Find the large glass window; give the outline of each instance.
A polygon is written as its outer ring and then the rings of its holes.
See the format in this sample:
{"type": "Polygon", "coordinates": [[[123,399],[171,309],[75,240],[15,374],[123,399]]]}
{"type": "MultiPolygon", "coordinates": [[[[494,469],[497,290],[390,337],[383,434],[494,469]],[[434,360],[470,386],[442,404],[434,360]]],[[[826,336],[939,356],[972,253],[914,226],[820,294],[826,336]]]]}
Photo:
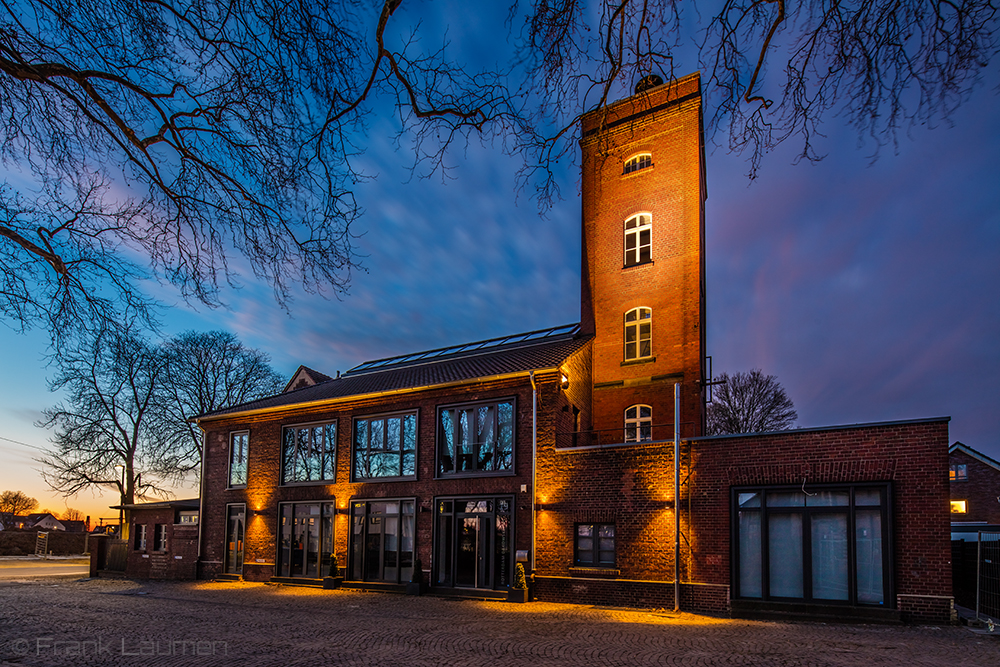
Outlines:
{"type": "Polygon", "coordinates": [[[626,361],[648,358],[652,356],[651,341],[651,308],[639,307],[628,311],[625,315],[624,340],[624,357],[626,361]]]}
{"type": "Polygon", "coordinates": [[[336,472],[336,422],[313,424],[284,427],[283,431],[282,448],[282,484],[318,481],[335,480],[336,472]]]}
{"type": "Polygon", "coordinates": [[[415,499],[391,500],[353,501],[352,506],[352,522],[349,573],[349,579],[357,581],[377,581],[391,583],[404,583],[411,580],[414,564],[414,525],[415,499]]]}
{"type": "Polygon", "coordinates": [[[625,442],[644,442],[652,440],[652,418],[651,414],[652,410],[651,406],[639,404],[628,408],[625,412],[625,442]]]}
{"type": "Polygon", "coordinates": [[[249,432],[239,432],[230,434],[229,480],[229,486],[234,487],[245,486],[247,483],[247,470],[248,448],[249,432]]]}
{"type": "Polygon", "coordinates": [[[329,575],[330,559],[333,552],[334,524],[336,510],[334,502],[308,502],[304,503],[283,503],[280,507],[278,574],[283,577],[298,577],[316,579],[329,575]]]}
{"type": "Polygon", "coordinates": [[[576,524],[574,564],[579,566],[590,567],[615,567],[615,524],[576,524]]]}
{"type": "Polygon", "coordinates": [[[734,550],[737,597],[770,600],[800,600],[882,606],[888,598],[887,551],[884,547],[888,540],[888,485],[859,485],[809,489],[777,488],[738,489],[734,491],[734,517],[737,540],[734,550]]]}
{"type": "Polygon", "coordinates": [[[652,260],[651,253],[651,234],[652,230],[651,215],[647,213],[642,213],[631,217],[625,222],[624,239],[624,266],[630,266],[649,262],[652,260]]]}
{"type": "Polygon", "coordinates": [[[416,471],[417,414],[409,413],[356,419],[354,423],[353,476],[355,480],[362,480],[389,477],[414,477],[416,471]]]}
{"type": "Polygon", "coordinates": [[[437,469],[439,475],[508,472],[513,470],[514,432],[514,400],[510,399],[505,401],[472,404],[439,409],[438,425],[437,469]]]}

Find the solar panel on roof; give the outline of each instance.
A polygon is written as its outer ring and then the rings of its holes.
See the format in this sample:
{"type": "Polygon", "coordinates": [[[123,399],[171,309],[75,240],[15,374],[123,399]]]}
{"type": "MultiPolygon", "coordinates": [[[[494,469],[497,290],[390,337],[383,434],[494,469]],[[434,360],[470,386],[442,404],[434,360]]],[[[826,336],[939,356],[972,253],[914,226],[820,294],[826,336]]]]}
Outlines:
{"type": "Polygon", "coordinates": [[[579,324],[574,323],[555,327],[468,343],[392,357],[368,361],[348,370],[344,375],[353,374],[435,358],[439,358],[454,354],[460,354],[464,352],[489,350],[524,342],[544,340],[567,335],[575,334],[579,328],[579,324]]]}

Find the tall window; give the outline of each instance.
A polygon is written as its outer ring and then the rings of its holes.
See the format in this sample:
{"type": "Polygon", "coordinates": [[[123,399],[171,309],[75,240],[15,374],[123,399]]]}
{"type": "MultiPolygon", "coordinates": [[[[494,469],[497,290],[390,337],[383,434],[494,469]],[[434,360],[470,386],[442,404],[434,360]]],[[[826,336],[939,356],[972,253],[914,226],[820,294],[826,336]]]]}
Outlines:
{"type": "Polygon", "coordinates": [[[648,358],[652,356],[651,339],[651,308],[640,307],[632,309],[625,314],[625,330],[624,357],[626,361],[648,358]]]}
{"type": "Polygon", "coordinates": [[[437,458],[439,475],[505,472],[513,470],[514,424],[514,401],[510,399],[498,402],[480,403],[440,409],[438,424],[438,443],[437,458]]]}
{"type": "Polygon", "coordinates": [[[651,216],[647,212],[630,217],[625,223],[624,238],[624,266],[630,266],[651,261],[651,216]]]}
{"type": "Polygon", "coordinates": [[[147,542],[147,526],[144,524],[135,525],[135,536],[134,549],[138,551],[145,551],[147,542]]]}
{"type": "Polygon", "coordinates": [[[623,173],[628,174],[652,166],[651,154],[647,153],[643,153],[632,157],[625,163],[623,173]]]}
{"type": "Polygon", "coordinates": [[[589,567],[615,567],[615,524],[576,524],[574,565],[589,567]]]}
{"type": "Polygon", "coordinates": [[[416,475],[416,431],[417,417],[414,413],[356,419],[354,423],[354,479],[358,480],[389,477],[411,477],[416,475]]]}
{"type": "Polygon", "coordinates": [[[413,574],[414,561],[415,513],[415,499],[389,500],[352,501],[352,511],[348,578],[357,581],[379,581],[391,583],[400,583],[410,581],[413,574]]]}
{"type": "Polygon", "coordinates": [[[247,483],[247,465],[249,432],[231,433],[230,440],[229,473],[229,487],[245,486],[247,483]]]}
{"type": "Polygon", "coordinates": [[[167,524],[156,524],[155,527],[154,534],[153,551],[167,551],[167,524]]]}
{"type": "Polygon", "coordinates": [[[782,487],[739,489],[734,492],[734,519],[737,538],[734,548],[737,597],[767,600],[798,600],[866,605],[884,605],[889,598],[888,544],[891,535],[887,510],[889,506],[887,485],[845,485],[837,487],[817,487],[804,492],[799,487],[782,487]]]}
{"type": "Polygon", "coordinates": [[[335,480],[336,470],[336,422],[304,425],[287,427],[283,429],[282,450],[282,484],[330,480],[335,480]]]}
{"type": "Polygon", "coordinates": [[[625,442],[644,442],[652,440],[651,428],[652,424],[652,411],[651,406],[645,405],[636,405],[628,408],[625,412],[625,442]]]}

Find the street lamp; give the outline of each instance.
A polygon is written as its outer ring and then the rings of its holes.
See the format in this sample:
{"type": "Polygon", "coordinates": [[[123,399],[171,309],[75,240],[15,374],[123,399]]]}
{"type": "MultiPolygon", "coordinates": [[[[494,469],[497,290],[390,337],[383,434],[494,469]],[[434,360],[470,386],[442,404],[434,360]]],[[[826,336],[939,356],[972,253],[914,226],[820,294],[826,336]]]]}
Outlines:
{"type": "Polygon", "coordinates": [[[115,465],[115,469],[121,469],[120,480],[120,511],[119,524],[118,539],[123,539],[123,525],[124,511],[125,489],[125,465],[115,465]]]}

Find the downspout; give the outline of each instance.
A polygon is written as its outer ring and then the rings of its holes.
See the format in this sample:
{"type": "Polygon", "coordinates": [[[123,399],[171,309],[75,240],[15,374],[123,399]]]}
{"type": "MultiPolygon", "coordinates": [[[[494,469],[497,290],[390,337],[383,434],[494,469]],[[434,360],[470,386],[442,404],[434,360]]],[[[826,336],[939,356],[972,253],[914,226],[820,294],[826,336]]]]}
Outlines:
{"type": "Polygon", "coordinates": [[[680,594],[679,569],[680,549],[680,469],[679,463],[680,443],[680,383],[674,383],[675,398],[674,413],[674,490],[675,494],[674,503],[674,611],[678,612],[680,608],[679,602],[680,594]]]}
{"type": "Polygon", "coordinates": [[[533,577],[535,567],[536,535],[536,500],[537,494],[536,490],[537,468],[537,388],[534,377],[534,369],[529,374],[529,378],[533,389],[532,400],[532,451],[531,512],[532,524],[530,562],[530,569],[533,577]]]}
{"type": "Polygon", "coordinates": [[[207,434],[203,427],[197,421],[195,422],[202,431],[202,444],[200,462],[199,498],[198,537],[198,542],[196,568],[196,579],[197,577],[197,565],[201,562],[203,554],[202,545],[202,528],[204,520],[204,500],[205,470],[205,461],[207,454],[207,434]]]}

